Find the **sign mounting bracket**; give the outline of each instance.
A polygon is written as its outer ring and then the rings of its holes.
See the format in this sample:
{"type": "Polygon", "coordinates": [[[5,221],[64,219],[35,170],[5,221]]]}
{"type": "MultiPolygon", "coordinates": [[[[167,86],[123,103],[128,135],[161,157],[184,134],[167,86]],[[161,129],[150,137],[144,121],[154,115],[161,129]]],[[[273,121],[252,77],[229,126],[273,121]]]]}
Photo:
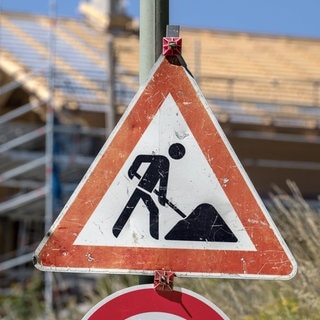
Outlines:
{"type": "Polygon", "coordinates": [[[158,291],[173,291],[175,273],[171,271],[160,270],[156,270],[154,273],[154,289],[158,291]]]}
{"type": "Polygon", "coordinates": [[[180,31],[180,26],[176,25],[167,25],[166,33],[166,37],[163,38],[163,55],[166,56],[181,56],[182,48],[182,39],[179,35],[180,31]]]}

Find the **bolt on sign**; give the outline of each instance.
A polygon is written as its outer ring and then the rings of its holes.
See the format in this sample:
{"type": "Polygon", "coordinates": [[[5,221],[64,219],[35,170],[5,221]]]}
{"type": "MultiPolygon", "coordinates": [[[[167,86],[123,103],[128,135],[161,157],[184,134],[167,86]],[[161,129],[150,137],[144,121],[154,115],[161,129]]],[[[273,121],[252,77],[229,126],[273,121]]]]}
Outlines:
{"type": "Polygon", "coordinates": [[[41,270],[50,271],[92,272],[142,274],[153,274],[154,270],[172,270],[178,276],[285,279],[293,277],[297,269],[295,261],[269,215],[195,81],[175,57],[161,56],[155,65],[146,84],[139,90],[83,179],[35,253],[35,266],[41,270]]]}

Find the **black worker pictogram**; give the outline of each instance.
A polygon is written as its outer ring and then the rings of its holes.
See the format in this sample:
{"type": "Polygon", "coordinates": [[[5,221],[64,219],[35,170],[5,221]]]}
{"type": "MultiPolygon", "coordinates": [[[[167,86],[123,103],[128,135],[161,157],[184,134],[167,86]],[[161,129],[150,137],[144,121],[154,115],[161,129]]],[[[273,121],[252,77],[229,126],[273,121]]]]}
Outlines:
{"type": "MultiPolygon", "coordinates": [[[[135,159],[128,171],[128,175],[130,179],[137,178],[140,180],[137,186],[113,227],[113,233],[117,238],[124,226],[127,222],[139,201],[142,200],[148,210],[150,215],[149,221],[150,228],[149,228],[151,236],[157,240],[159,237],[159,210],[151,195],[153,191],[156,194],[160,205],[165,206],[170,163],[168,157],[161,155],[138,155],[135,159]],[[142,178],[138,173],[138,170],[142,163],[147,163],[149,164],[142,178]],[[160,188],[157,191],[155,188],[158,183],[160,188]]],[[[177,143],[170,146],[168,152],[171,158],[178,160],[182,158],[185,153],[185,147],[181,144],[177,143]]]]}
{"type": "MultiPolygon", "coordinates": [[[[203,203],[199,205],[188,215],[184,213],[175,205],[167,199],[167,189],[170,165],[170,159],[163,155],[145,154],[137,156],[128,170],[128,175],[131,180],[135,177],[139,179],[139,183],[135,189],[114,225],[112,231],[115,237],[118,237],[140,200],[144,203],[149,214],[149,231],[151,236],[155,239],[159,239],[159,210],[158,203],[162,206],[168,205],[171,208],[183,218],[167,233],[164,240],[197,241],[238,242],[238,240],[217,211],[211,204],[203,203]],[[142,163],[149,163],[142,177],[138,172],[142,163]],[[152,196],[154,193],[157,197],[157,204],[152,196]]],[[[180,143],[174,143],[169,147],[168,152],[171,159],[178,160],[183,158],[186,152],[185,147],[180,143]]]]}

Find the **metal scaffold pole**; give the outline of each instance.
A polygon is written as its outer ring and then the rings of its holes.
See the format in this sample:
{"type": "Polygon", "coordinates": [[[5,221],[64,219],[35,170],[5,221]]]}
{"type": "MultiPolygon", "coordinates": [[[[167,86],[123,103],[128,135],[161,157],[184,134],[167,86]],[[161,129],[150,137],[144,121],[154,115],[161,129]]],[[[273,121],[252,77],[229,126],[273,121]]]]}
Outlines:
{"type": "MultiPolygon", "coordinates": [[[[139,78],[140,85],[144,84],[148,77],[150,70],[162,52],[162,39],[166,34],[166,27],[169,23],[169,0],[140,0],[140,55],[139,78]]],[[[152,283],[153,281],[153,276],[139,276],[139,284],[152,283]]]]}
{"type": "Polygon", "coordinates": [[[107,100],[106,121],[106,136],[108,137],[112,131],[115,126],[116,122],[116,114],[115,99],[115,95],[116,71],[115,73],[116,66],[115,64],[116,62],[114,50],[114,38],[111,32],[107,39],[107,67],[108,73],[107,90],[107,96],[108,96],[107,100]]]}
{"type": "MultiPolygon", "coordinates": [[[[50,12],[50,19],[49,42],[49,68],[48,77],[49,97],[47,105],[46,124],[46,168],[45,172],[46,178],[46,190],[45,213],[45,231],[47,233],[52,224],[53,218],[53,162],[54,126],[54,78],[55,56],[55,38],[56,16],[56,0],[49,0],[50,12]]],[[[53,313],[53,274],[49,272],[44,273],[45,283],[45,290],[44,294],[45,302],[45,309],[46,315],[49,319],[53,313]]]]}

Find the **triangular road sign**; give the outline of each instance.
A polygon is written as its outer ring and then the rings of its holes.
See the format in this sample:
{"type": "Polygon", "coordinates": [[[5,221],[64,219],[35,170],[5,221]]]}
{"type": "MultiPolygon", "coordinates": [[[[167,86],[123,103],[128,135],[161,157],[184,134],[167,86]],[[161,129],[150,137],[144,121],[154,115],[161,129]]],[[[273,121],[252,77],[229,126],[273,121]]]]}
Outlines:
{"type": "Polygon", "coordinates": [[[296,263],[252,185],[193,78],[188,73],[175,59],[161,57],[155,65],[148,83],[140,89],[92,165],[47,235],[37,249],[35,255],[36,267],[45,271],[55,271],[151,274],[156,270],[169,270],[181,276],[259,278],[291,278],[296,272],[296,263]]]}

